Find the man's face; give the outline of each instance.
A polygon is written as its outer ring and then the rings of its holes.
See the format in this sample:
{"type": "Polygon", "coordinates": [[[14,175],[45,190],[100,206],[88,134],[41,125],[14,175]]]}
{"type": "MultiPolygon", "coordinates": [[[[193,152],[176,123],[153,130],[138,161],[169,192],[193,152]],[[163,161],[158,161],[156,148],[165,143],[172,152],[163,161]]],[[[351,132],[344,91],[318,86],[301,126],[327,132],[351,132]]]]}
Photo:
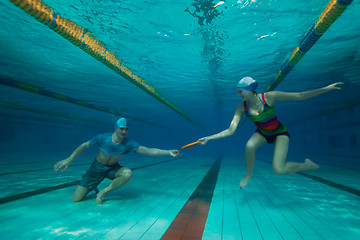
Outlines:
{"type": "Polygon", "coordinates": [[[118,138],[122,139],[125,138],[128,132],[128,128],[124,127],[121,127],[117,129],[116,128],[115,132],[118,138]]]}

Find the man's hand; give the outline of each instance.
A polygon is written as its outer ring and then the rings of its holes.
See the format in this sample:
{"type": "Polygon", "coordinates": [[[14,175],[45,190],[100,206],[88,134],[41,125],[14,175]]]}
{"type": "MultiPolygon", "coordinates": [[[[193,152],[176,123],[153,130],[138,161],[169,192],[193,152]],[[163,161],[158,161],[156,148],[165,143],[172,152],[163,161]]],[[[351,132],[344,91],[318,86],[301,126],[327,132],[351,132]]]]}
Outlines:
{"type": "Polygon", "coordinates": [[[173,157],[177,157],[181,156],[180,152],[177,150],[169,150],[170,155],[173,157]]]}
{"type": "Polygon", "coordinates": [[[54,167],[54,171],[56,171],[56,173],[59,169],[64,168],[61,172],[65,171],[68,167],[70,165],[70,161],[69,163],[66,159],[61,161],[60,161],[55,164],[54,167]]]}

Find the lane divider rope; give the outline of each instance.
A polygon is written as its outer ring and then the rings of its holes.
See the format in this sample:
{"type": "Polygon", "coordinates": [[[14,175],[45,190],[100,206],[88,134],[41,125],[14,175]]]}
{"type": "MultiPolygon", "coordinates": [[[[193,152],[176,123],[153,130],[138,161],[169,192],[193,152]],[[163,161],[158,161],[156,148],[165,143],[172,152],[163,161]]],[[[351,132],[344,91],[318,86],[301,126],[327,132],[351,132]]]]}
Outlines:
{"type": "Polygon", "coordinates": [[[323,12],[318,18],[314,25],[308,30],[298,46],[294,49],[289,59],[288,58],[278,70],[276,77],[267,85],[266,91],[270,91],[274,90],[287,75],[302,58],[314,45],[333,23],[345,10],[354,0],[331,0],[323,12]]]}
{"type": "Polygon", "coordinates": [[[95,38],[88,30],[65,18],[54,12],[53,9],[47,6],[40,0],[8,0],[16,6],[20,8],[40,22],[46,25],[51,29],[102,63],[147,93],[192,123],[202,129],[202,127],[176,106],[164,97],[152,87],[146,83],[144,79],[133,73],[131,69],[125,66],[122,61],[104,47],[106,45],[95,38]]]}
{"type": "Polygon", "coordinates": [[[58,100],[67,102],[73,104],[103,112],[108,113],[114,115],[118,117],[120,116],[135,120],[155,126],[162,126],[156,123],[135,117],[124,112],[120,112],[114,109],[102,106],[96,105],[84,100],[74,98],[67,96],[48,90],[47,90],[42,87],[32,84],[26,82],[20,81],[7,77],[0,75],[0,84],[15,88],[43,96],[49,97],[58,100]]]}

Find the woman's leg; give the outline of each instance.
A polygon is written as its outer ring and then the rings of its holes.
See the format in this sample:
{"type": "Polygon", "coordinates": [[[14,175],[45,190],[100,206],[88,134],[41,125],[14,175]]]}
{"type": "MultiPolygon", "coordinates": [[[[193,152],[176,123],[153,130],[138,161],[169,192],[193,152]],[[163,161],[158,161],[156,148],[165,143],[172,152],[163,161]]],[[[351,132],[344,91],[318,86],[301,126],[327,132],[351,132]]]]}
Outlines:
{"type": "Polygon", "coordinates": [[[288,162],[286,162],[287,155],[289,146],[289,137],[285,135],[281,135],[276,138],[274,149],[273,167],[273,171],[277,174],[283,174],[294,173],[299,171],[310,170],[314,170],[318,168],[320,167],[309,159],[305,159],[304,163],[288,162]]]}
{"type": "Polygon", "coordinates": [[[245,148],[245,156],[247,175],[241,180],[240,185],[240,187],[243,188],[247,185],[252,176],[252,173],[255,160],[255,152],[259,147],[263,145],[267,142],[265,138],[260,134],[257,132],[255,132],[248,141],[245,148]]]}

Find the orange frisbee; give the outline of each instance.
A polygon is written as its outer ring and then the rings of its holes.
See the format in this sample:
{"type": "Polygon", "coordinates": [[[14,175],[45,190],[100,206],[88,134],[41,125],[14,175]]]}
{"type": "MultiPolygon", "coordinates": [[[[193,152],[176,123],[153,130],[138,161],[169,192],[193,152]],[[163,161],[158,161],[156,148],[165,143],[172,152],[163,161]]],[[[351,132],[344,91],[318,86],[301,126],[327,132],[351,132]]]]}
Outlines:
{"type": "Polygon", "coordinates": [[[182,147],[181,149],[183,149],[193,146],[200,143],[198,142],[200,141],[195,141],[197,142],[193,142],[182,147]]]}

